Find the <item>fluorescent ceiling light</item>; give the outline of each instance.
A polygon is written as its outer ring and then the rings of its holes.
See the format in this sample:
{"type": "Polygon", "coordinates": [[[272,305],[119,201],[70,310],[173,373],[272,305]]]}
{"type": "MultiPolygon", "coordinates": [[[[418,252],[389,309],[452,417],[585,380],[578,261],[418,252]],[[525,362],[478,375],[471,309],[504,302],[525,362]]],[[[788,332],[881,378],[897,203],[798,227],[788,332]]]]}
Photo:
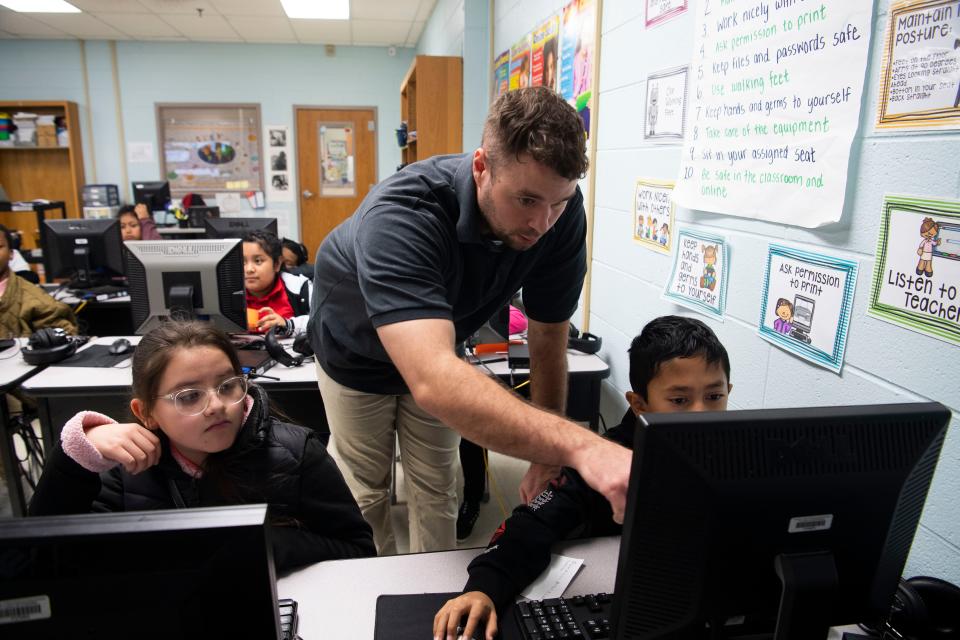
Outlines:
{"type": "Polygon", "coordinates": [[[348,20],[350,17],[349,0],[281,0],[282,6],[288,18],[295,19],[316,19],[339,20],[348,20]]]}
{"type": "Polygon", "coordinates": [[[31,13],[79,13],[82,11],[64,0],[0,0],[0,4],[16,12],[31,13]]]}

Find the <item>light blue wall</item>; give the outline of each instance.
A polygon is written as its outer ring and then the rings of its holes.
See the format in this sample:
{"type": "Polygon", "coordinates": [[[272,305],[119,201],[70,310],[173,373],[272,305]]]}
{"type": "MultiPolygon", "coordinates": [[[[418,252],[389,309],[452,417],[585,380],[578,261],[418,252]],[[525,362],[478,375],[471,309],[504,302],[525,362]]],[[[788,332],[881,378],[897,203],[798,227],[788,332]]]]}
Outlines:
{"type": "MultiPolygon", "coordinates": [[[[958,134],[876,134],[872,122],[878,90],[881,51],[889,1],[878,0],[859,136],[854,139],[845,210],[840,223],[813,230],[679,209],[677,219],[725,235],[731,247],[732,265],[726,323],[707,320],[730,351],[732,363],[732,408],[747,408],[884,403],[930,399],[944,403],[960,416],[960,354],[955,346],[865,316],[883,194],[900,193],[959,199],[958,134]],[[761,340],[756,334],[763,263],[768,243],[779,241],[860,260],[860,273],[844,368],[840,377],[802,361],[761,340]]],[[[680,147],[645,144],[640,126],[647,73],[689,63],[693,46],[693,13],[689,13],[648,31],[644,30],[643,1],[607,0],[603,5],[599,91],[590,329],[604,338],[602,356],[611,364],[612,374],[604,389],[604,413],[607,424],[618,421],[626,406],[622,393],[629,388],[627,351],[630,341],[651,318],[670,313],[693,314],[660,299],[669,273],[670,259],[634,244],[631,234],[631,209],[635,180],[640,177],[675,180],[679,164],[680,147]]],[[[929,574],[960,582],[960,437],[956,416],[950,429],[905,574],[929,574]]],[[[523,1],[496,2],[494,50],[501,51],[565,3],[555,0],[523,1]]]]}
{"type": "MultiPolygon", "coordinates": [[[[260,103],[263,125],[288,125],[293,136],[294,105],[375,107],[377,111],[378,179],[393,173],[401,158],[392,131],[400,119],[399,85],[413,57],[413,48],[397,48],[396,56],[389,56],[386,48],[337,46],[334,56],[327,56],[323,46],[190,43],[157,43],[117,42],[116,51],[123,126],[126,142],[153,142],[155,149],[155,162],[127,164],[128,178],[124,185],[121,172],[127,156],[121,149],[115,109],[113,71],[109,42],[86,42],[86,68],[90,86],[90,104],[84,97],[79,41],[14,41],[0,41],[0,99],[65,99],[78,102],[88,182],[116,183],[129,199],[129,181],[159,178],[155,102],[229,102],[260,103]],[[88,109],[92,117],[92,135],[88,129],[86,117],[88,109]]],[[[274,212],[281,220],[281,231],[298,237],[296,203],[267,203],[267,216],[274,212]]],[[[294,154],[291,174],[295,185],[297,168],[294,154]]]]}
{"type": "Polygon", "coordinates": [[[433,12],[428,20],[417,46],[417,53],[421,55],[458,56],[463,57],[463,151],[471,151],[480,145],[483,124],[489,101],[490,74],[489,27],[489,0],[438,0],[433,12]]]}

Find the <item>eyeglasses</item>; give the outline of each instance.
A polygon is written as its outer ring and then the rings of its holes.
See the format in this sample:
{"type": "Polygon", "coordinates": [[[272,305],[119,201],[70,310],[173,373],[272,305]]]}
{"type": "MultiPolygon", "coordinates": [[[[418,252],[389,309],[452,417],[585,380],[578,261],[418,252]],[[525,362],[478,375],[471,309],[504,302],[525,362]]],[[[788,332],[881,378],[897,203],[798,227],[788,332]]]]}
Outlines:
{"type": "Polygon", "coordinates": [[[216,394],[222,403],[227,406],[231,406],[242,401],[247,392],[247,380],[242,376],[235,376],[225,380],[215,389],[199,389],[187,388],[162,396],[158,396],[158,399],[172,401],[177,412],[185,416],[194,416],[203,413],[209,406],[211,392],[216,394]]]}

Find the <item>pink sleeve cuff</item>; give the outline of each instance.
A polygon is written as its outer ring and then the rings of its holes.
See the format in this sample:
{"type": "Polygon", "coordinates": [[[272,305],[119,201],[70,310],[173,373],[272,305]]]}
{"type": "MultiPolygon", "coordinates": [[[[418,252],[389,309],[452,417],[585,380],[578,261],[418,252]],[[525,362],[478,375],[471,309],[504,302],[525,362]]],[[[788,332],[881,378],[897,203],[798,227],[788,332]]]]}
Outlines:
{"type": "Polygon", "coordinates": [[[86,436],[84,428],[117,422],[111,418],[93,411],[83,411],[78,413],[65,424],[61,432],[61,444],[65,453],[86,470],[99,473],[109,470],[119,463],[105,459],[86,436]]]}

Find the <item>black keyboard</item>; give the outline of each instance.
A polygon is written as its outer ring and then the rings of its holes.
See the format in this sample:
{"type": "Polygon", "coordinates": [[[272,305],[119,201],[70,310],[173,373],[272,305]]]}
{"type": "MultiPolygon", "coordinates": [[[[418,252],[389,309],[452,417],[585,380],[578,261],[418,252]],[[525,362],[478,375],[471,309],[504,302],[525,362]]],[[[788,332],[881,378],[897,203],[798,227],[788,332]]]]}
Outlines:
{"type": "Polygon", "coordinates": [[[548,640],[571,639],[599,640],[611,637],[610,619],[611,615],[611,594],[599,593],[579,596],[520,602],[514,606],[519,627],[525,640],[548,640]]]}
{"type": "Polygon", "coordinates": [[[298,623],[297,603],[294,599],[279,599],[278,603],[281,632],[281,640],[296,640],[300,637],[297,634],[298,623]]]}

